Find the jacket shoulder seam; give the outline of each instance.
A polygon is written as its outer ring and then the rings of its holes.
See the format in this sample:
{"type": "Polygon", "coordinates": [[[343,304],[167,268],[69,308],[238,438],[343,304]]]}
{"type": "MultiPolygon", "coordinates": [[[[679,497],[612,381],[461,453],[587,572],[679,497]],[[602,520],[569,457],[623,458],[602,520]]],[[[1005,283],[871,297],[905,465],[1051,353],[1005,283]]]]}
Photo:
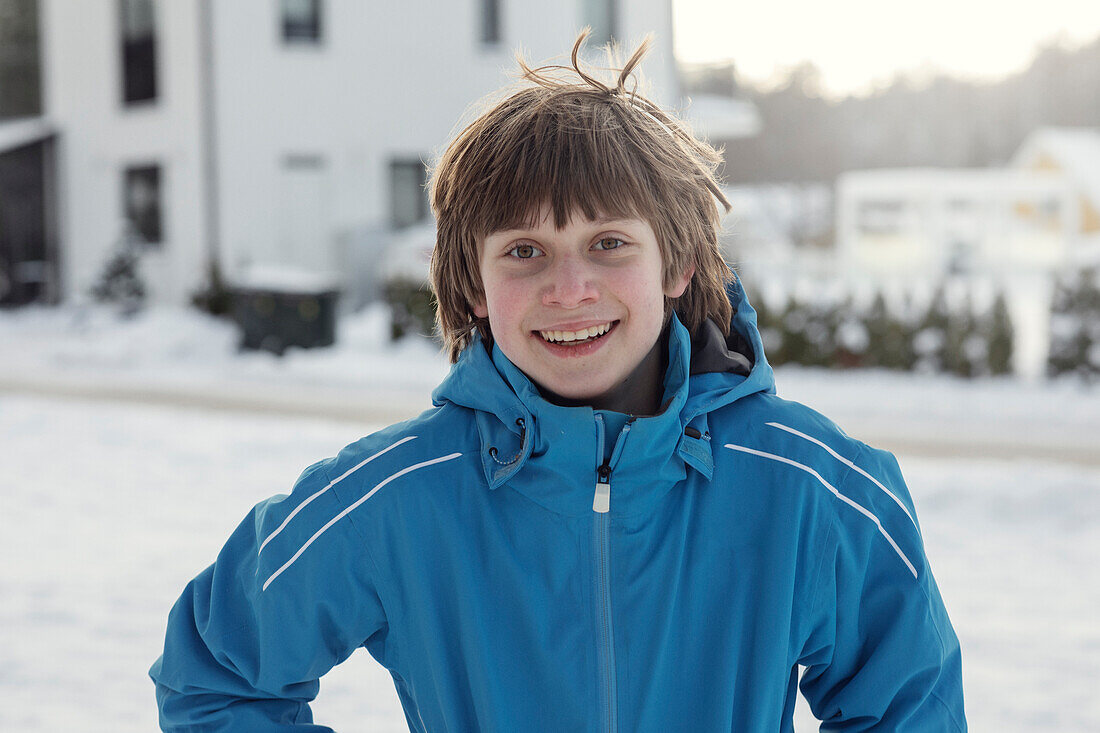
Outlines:
{"type": "MultiPolygon", "coordinates": [[[[829,523],[825,543],[827,548],[831,539],[834,543],[839,542],[840,526],[841,522],[835,499],[827,502],[829,509],[829,523]]],[[[825,562],[830,553],[824,551],[819,559],[815,582],[815,587],[813,595],[814,610],[815,614],[820,606],[819,598],[826,570],[825,562]]],[[[843,487],[852,471],[852,467],[848,468],[838,483],[838,487],[843,487]]]]}
{"type": "MultiPolygon", "coordinates": [[[[932,614],[934,603],[929,588],[930,576],[927,559],[921,546],[920,556],[924,573],[914,577],[915,584],[924,598],[924,613],[935,630],[941,653],[945,653],[947,649],[942,630],[938,622],[932,614]]],[[[860,457],[868,453],[872,448],[861,441],[856,441],[859,446],[859,450],[853,458],[853,463],[860,457]]],[[[849,479],[853,472],[850,467],[842,480],[838,484],[838,490],[843,493],[842,489],[846,487],[849,479]]]]}
{"type": "MultiPolygon", "coordinates": [[[[392,614],[387,610],[388,605],[386,599],[389,594],[389,590],[383,591],[384,580],[370,544],[368,535],[359,525],[356,517],[350,512],[347,516],[349,525],[359,538],[366,558],[370,566],[370,574],[382,608],[387,627],[392,614]]],[[[400,658],[400,650],[396,634],[387,633],[387,642],[394,651],[394,658],[400,658]]],[[[339,502],[345,509],[350,506],[335,485],[333,491],[339,502]]],[[[331,479],[326,469],[324,469],[327,478],[331,479]]]]}

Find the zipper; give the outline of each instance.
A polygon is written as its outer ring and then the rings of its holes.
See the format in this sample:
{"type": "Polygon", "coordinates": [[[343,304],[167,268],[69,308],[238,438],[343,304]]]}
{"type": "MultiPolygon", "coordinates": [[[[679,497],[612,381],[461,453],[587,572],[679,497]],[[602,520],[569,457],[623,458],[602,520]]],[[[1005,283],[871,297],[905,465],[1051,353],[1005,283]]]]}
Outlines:
{"type": "Polygon", "coordinates": [[[626,436],[631,427],[632,418],[625,424],[617,438],[609,459],[604,459],[605,431],[603,417],[597,413],[595,417],[597,432],[597,460],[602,462],[597,466],[596,475],[596,481],[593,504],[593,511],[600,514],[605,514],[609,512],[610,504],[610,482],[613,466],[617,462],[622,451],[626,436]]]}
{"type": "Polygon", "coordinates": [[[629,422],[624,426],[616,442],[610,459],[604,459],[605,433],[603,418],[598,413],[595,417],[597,432],[597,455],[596,484],[593,503],[594,521],[593,543],[596,561],[598,642],[598,663],[600,671],[600,697],[602,729],[608,733],[617,731],[617,701],[609,574],[610,552],[609,510],[610,506],[610,483],[612,472],[612,464],[617,462],[625,436],[630,427],[629,422]]]}

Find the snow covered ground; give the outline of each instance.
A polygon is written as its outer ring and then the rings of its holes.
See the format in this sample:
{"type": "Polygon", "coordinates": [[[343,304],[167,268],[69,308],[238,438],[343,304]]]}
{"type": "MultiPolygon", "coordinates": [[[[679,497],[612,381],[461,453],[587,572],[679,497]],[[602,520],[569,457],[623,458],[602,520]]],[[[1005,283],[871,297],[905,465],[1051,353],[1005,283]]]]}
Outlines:
{"type": "MultiPolygon", "coordinates": [[[[384,313],[372,312],[343,323],[339,348],[276,359],[263,355],[237,355],[231,328],[183,313],[156,312],[120,326],[101,311],[35,310],[0,315],[0,500],[0,730],[148,731],[155,729],[155,704],[146,671],[161,649],[166,613],[186,582],[211,560],[231,530],[257,500],[288,490],[301,469],[400,414],[412,414],[429,404],[425,392],[447,368],[429,345],[386,345],[384,313]]],[[[896,448],[917,504],[928,553],[963,647],[968,716],[974,731],[1100,731],[1100,628],[1095,611],[1100,605],[1100,465],[1100,395],[1068,383],[1051,386],[783,369],[778,376],[780,395],[810,402],[863,439],[896,448]]],[[[344,731],[407,731],[388,675],[362,651],[325,678],[315,709],[316,720],[344,731]]],[[[799,731],[814,729],[803,708],[797,717],[799,731]]]]}

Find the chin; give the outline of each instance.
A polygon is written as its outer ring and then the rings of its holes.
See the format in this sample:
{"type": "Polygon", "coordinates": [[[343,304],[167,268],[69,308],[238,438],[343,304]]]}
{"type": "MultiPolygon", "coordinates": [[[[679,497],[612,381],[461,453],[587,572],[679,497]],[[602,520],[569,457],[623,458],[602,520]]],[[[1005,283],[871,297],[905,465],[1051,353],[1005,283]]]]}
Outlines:
{"type": "Polygon", "coordinates": [[[588,404],[599,399],[605,390],[597,388],[580,388],[574,383],[570,383],[567,379],[557,383],[552,380],[540,380],[536,376],[532,380],[547,399],[552,402],[568,402],[572,404],[588,404]]]}

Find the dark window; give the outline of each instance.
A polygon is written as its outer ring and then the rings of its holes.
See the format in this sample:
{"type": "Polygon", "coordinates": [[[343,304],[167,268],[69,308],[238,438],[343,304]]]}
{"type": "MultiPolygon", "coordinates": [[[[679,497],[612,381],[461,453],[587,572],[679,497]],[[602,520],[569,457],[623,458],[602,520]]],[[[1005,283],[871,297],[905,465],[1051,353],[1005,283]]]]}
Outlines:
{"type": "Polygon", "coordinates": [[[321,0],[280,0],[283,41],[289,43],[320,43],[322,31],[321,22],[321,0]]]}
{"type": "Polygon", "coordinates": [[[283,167],[287,169],[300,170],[323,169],[325,165],[324,157],[320,155],[309,153],[289,153],[283,156],[283,167]]]}
{"type": "Polygon", "coordinates": [[[612,41],[616,36],[616,0],[582,0],[584,18],[583,22],[593,30],[588,40],[590,46],[604,45],[612,41]]]}
{"type": "Polygon", "coordinates": [[[50,172],[53,141],[45,140],[0,153],[0,305],[14,305],[37,301],[48,302],[56,295],[58,257],[51,235],[55,219],[50,188],[50,172]]]}
{"type": "Polygon", "coordinates": [[[130,167],[125,170],[124,179],[124,196],[125,216],[136,234],[149,244],[161,244],[162,238],[161,180],[160,167],[156,165],[130,167]]]}
{"type": "Polygon", "coordinates": [[[153,0],[119,0],[120,15],[123,97],[125,104],[155,100],[157,96],[155,9],[153,0]]]}
{"type": "Polygon", "coordinates": [[[38,0],[0,0],[0,119],[40,115],[41,109],[39,48],[38,31],[38,0]]]}
{"type": "Polygon", "coordinates": [[[499,43],[501,39],[500,22],[500,0],[480,0],[480,39],[483,44],[494,44],[499,43]]]}
{"type": "Polygon", "coordinates": [[[396,228],[405,227],[421,221],[427,217],[428,209],[427,193],[425,188],[426,182],[426,170],[424,164],[418,159],[413,160],[396,160],[391,163],[390,175],[391,179],[391,223],[396,228]]]}

